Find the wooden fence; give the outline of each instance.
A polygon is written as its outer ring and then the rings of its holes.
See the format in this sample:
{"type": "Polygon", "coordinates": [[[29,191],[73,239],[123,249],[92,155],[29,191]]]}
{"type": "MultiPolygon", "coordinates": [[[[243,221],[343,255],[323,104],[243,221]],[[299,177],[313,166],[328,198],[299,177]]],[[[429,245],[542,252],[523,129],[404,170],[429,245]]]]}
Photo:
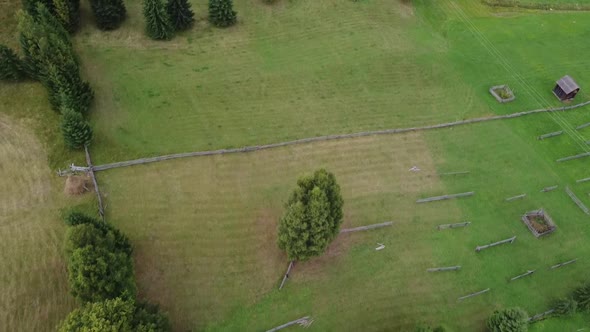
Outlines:
{"type": "Polygon", "coordinates": [[[482,250],[499,245],[508,243],[512,244],[515,241],[516,237],[517,236],[512,236],[514,237],[510,238],[496,242],[489,244],[481,246],[477,246],[475,250],[476,252],[480,252],[482,250]]]}
{"type": "Polygon", "coordinates": [[[353,138],[371,136],[396,134],[439,129],[463,125],[506,119],[518,118],[524,116],[541,113],[548,113],[566,111],[589,105],[590,100],[582,103],[574,105],[556,108],[540,109],[515,113],[504,115],[477,118],[424,126],[405,128],[389,129],[374,131],[370,131],[346,134],[331,135],[307,138],[284,142],[262,145],[238,148],[191,152],[174,154],[145,158],[94,166],[94,172],[102,171],[114,168],[131,166],[181,158],[218,155],[236,153],[244,153],[287,146],[316,142],[334,140],[353,138]]]}
{"type": "Polygon", "coordinates": [[[429,202],[445,200],[457,198],[473,196],[476,192],[464,192],[466,193],[462,193],[446,195],[431,197],[420,199],[417,200],[416,203],[425,203],[429,202]]]}
{"type": "Polygon", "coordinates": [[[394,225],[392,224],[394,223],[390,221],[388,222],[387,222],[376,224],[352,228],[344,229],[340,230],[340,233],[346,233],[362,231],[370,230],[385,227],[394,225]]]}
{"type": "Polygon", "coordinates": [[[94,172],[94,167],[93,167],[89,151],[87,146],[85,146],[85,153],[86,159],[88,166],[88,172],[90,175],[93,182],[98,201],[98,211],[104,223],[105,219],[105,216],[103,204],[101,195],[96,178],[94,172]]]}
{"type": "Polygon", "coordinates": [[[568,195],[574,202],[585,214],[590,215],[590,211],[579,199],[571,190],[569,187],[566,187],[566,192],[568,195]]]}

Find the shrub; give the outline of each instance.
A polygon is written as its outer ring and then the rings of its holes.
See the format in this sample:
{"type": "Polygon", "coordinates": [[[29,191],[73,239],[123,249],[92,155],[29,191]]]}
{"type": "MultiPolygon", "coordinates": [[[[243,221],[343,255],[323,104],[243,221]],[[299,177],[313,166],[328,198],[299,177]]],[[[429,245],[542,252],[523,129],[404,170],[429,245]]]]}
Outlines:
{"type": "Polygon", "coordinates": [[[209,0],[209,19],[212,24],[219,27],[228,27],[235,24],[237,20],[237,13],[233,9],[233,0],[209,0]]]}
{"type": "Polygon", "coordinates": [[[559,316],[565,316],[572,315],[576,313],[578,304],[577,303],[573,298],[567,298],[559,299],[554,302],[552,307],[555,309],[555,314],[559,316]]]}
{"type": "Polygon", "coordinates": [[[58,330],[62,332],[95,331],[132,331],[132,322],[134,311],[134,306],[132,301],[119,298],[107,300],[101,302],[89,303],[72,311],[61,325],[58,330]]]}
{"type": "Polygon", "coordinates": [[[62,115],[62,119],[61,128],[66,146],[72,149],[79,149],[89,144],[92,138],[92,130],[90,126],[80,113],[65,109],[62,115]]]}
{"type": "Polygon", "coordinates": [[[89,223],[98,224],[100,223],[100,221],[83,213],[78,211],[73,210],[68,212],[65,216],[64,221],[68,226],[72,226],[89,223]]]}
{"type": "Polygon", "coordinates": [[[98,28],[102,30],[112,30],[118,28],[126,18],[126,8],[122,0],[90,0],[91,7],[95,18],[96,23],[98,28]]]}
{"type": "Polygon", "coordinates": [[[141,302],[136,305],[134,316],[132,323],[135,331],[143,332],[154,331],[170,331],[170,325],[167,316],[162,313],[157,305],[151,304],[147,302],[141,302]]]}
{"type": "Polygon", "coordinates": [[[573,297],[574,299],[577,303],[579,308],[586,311],[590,311],[590,283],[589,283],[580,287],[574,291],[574,295],[573,297]]]}
{"type": "Polygon", "coordinates": [[[70,211],[66,217],[66,224],[72,226],[68,231],[66,238],[66,249],[71,248],[70,252],[78,248],[82,248],[88,245],[99,246],[103,247],[111,251],[121,251],[131,256],[133,250],[129,239],[121,232],[110,224],[105,222],[100,221],[85,214],[77,211],[70,211]],[[77,226],[87,226],[89,227],[79,228],[77,226]],[[93,238],[99,236],[102,238],[93,238]]]}
{"type": "Polygon", "coordinates": [[[156,40],[167,40],[173,38],[174,29],[170,21],[170,18],[162,1],[160,0],[144,0],[144,8],[143,10],[146,21],[146,32],[149,37],[156,40]]]}
{"type": "Polygon", "coordinates": [[[87,302],[92,302],[101,301],[118,297],[129,298],[134,298],[136,293],[136,289],[133,271],[133,266],[131,257],[127,253],[120,251],[111,251],[102,247],[96,247],[88,245],[84,247],[73,250],[68,260],[68,278],[72,295],[82,301],[87,302]]]}
{"type": "Polygon", "coordinates": [[[524,332],[528,331],[528,316],[526,312],[520,308],[510,308],[508,309],[496,310],[489,318],[487,322],[487,328],[492,332],[524,332]]]}
{"type": "Polygon", "coordinates": [[[191,4],[186,0],[168,0],[166,8],[171,23],[176,31],[184,30],[190,28],[194,22],[194,14],[191,8],[191,4]]]}
{"type": "Polygon", "coordinates": [[[335,176],[321,168],[311,176],[306,176],[299,179],[295,190],[287,202],[285,215],[281,219],[279,223],[279,229],[278,244],[280,248],[286,251],[290,260],[299,260],[304,261],[312,257],[322,254],[330,243],[338,233],[343,216],[342,209],[343,202],[340,192],[340,188],[336,181],[335,176]]]}
{"type": "Polygon", "coordinates": [[[24,70],[24,65],[13,50],[4,45],[0,44],[0,80],[10,80],[14,81],[22,79],[26,76],[24,70]]]}

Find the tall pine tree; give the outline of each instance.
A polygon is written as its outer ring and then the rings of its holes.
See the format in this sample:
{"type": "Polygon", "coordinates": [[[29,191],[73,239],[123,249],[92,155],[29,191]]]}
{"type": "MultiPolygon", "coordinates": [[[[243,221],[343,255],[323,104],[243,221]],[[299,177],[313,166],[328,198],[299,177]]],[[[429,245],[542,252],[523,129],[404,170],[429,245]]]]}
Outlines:
{"type": "Polygon", "coordinates": [[[64,108],[62,111],[62,119],[61,128],[66,146],[72,149],[79,149],[89,144],[92,138],[92,130],[88,122],[84,120],[81,114],[70,109],[64,108]]]}
{"type": "Polygon", "coordinates": [[[80,3],[79,0],[53,0],[54,8],[54,14],[59,21],[66,30],[70,32],[74,32],[78,26],[79,22],[79,7],[80,3]]]}
{"type": "Polygon", "coordinates": [[[117,28],[121,25],[124,20],[126,16],[126,9],[124,4],[122,0],[90,0],[91,6],[95,19],[98,28],[102,30],[112,30],[117,28]]]}
{"type": "Polygon", "coordinates": [[[237,13],[233,9],[233,0],[209,0],[209,18],[210,22],[216,26],[221,27],[228,27],[236,23],[237,19],[237,13]]]}
{"type": "Polygon", "coordinates": [[[144,8],[143,10],[146,21],[146,32],[149,37],[156,40],[167,40],[173,38],[174,30],[164,4],[161,0],[144,0],[144,8]]]}
{"type": "Polygon", "coordinates": [[[187,29],[193,25],[194,21],[194,13],[191,8],[191,4],[186,0],[168,0],[166,8],[171,22],[174,27],[176,31],[179,31],[187,29]]]}
{"type": "Polygon", "coordinates": [[[21,79],[25,77],[24,67],[22,61],[18,57],[13,50],[4,45],[0,44],[0,80],[8,80],[15,81],[21,79]]]}

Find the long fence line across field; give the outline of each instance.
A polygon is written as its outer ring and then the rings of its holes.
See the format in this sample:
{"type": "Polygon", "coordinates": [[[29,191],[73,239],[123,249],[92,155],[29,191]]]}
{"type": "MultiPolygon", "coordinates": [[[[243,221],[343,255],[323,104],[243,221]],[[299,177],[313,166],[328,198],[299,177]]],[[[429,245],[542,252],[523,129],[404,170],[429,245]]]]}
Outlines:
{"type": "Polygon", "coordinates": [[[590,215],[590,211],[580,200],[571,190],[569,187],[565,187],[567,188],[565,190],[568,195],[574,202],[585,214],[590,215]]]}
{"type": "Polygon", "coordinates": [[[424,203],[436,201],[446,200],[450,199],[466,197],[472,196],[476,193],[474,192],[467,192],[463,193],[453,194],[447,195],[437,196],[420,199],[417,200],[416,203],[424,203]]]}
{"type": "Polygon", "coordinates": [[[371,136],[396,134],[447,128],[457,126],[498,120],[515,118],[540,113],[557,112],[570,110],[589,105],[590,100],[582,103],[574,105],[555,108],[540,109],[515,113],[504,115],[477,118],[424,126],[405,128],[389,129],[374,131],[369,131],[346,134],[331,135],[300,139],[291,141],[262,145],[250,146],[239,148],[202,151],[173,154],[112,163],[102,165],[94,166],[94,171],[102,171],[110,169],[150,163],[168,160],[191,157],[219,155],[238,153],[244,153],[282,147],[317,142],[344,139],[371,136]]]}
{"type": "Polygon", "coordinates": [[[91,159],[89,151],[87,146],[85,144],[85,151],[86,161],[88,165],[88,172],[90,175],[93,182],[98,201],[98,211],[104,223],[105,220],[105,216],[103,204],[102,199],[96,178],[94,172],[94,168],[91,159]]]}
{"type": "Polygon", "coordinates": [[[370,230],[385,227],[392,226],[394,222],[388,221],[390,222],[387,222],[376,224],[352,228],[344,229],[340,230],[340,233],[346,233],[362,231],[370,230]]]}

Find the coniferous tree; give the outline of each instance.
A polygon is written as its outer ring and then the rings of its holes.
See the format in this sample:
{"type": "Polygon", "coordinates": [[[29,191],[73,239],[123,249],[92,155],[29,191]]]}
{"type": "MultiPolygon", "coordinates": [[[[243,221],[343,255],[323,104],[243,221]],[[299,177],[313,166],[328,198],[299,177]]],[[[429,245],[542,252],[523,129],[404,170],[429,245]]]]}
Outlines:
{"type": "Polygon", "coordinates": [[[26,76],[24,72],[24,66],[22,61],[16,54],[13,50],[4,45],[0,45],[0,80],[10,80],[15,81],[23,78],[26,76]]]}
{"type": "Polygon", "coordinates": [[[299,179],[295,190],[287,202],[285,215],[281,218],[279,225],[278,246],[286,251],[290,260],[305,261],[312,257],[322,254],[338,233],[343,217],[342,209],[343,201],[340,193],[340,189],[333,174],[321,168],[311,176],[306,176],[299,179]]]}
{"type": "Polygon", "coordinates": [[[126,8],[122,0],[90,0],[91,6],[95,19],[98,28],[102,30],[112,30],[117,28],[121,25],[124,20],[126,16],[126,8]]]}
{"type": "Polygon", "coordinates": [[[55,12],[54,11],[54,5],[53,0],[23,0],[22,2],[24,10],[25,10],[31,15],[36,16],[37,8],[37,4],[40,3],[44,5],[49,11],[51,13],[55,12]]]}
{"type": "Polygon", "coordinates": [[[518,307],[512,308],[499,310],[495,310],[491,316],[488,319],[486,323],[487,327],[490,332],[524,332],[528,331],[528,315],[525,311],[518,307]]]}
{"type": "Polygon", "coordinates": [[[194,13],[191,8],[191,4],[186,0],[168,0],[166,8],[171,22],[174,27],[176,31],[179,31],[187,29],[193,25],[194,21],[194,13]]]}
{"type": "Polygon", "coordinates": [[[146,32],[149,37],[156,40],[167,40],[173,38],[174,30],[164,4],[161,0],[144,0],[144,8],[143,10],[146,21],[146,32]]]}
{"type": "Polygon", "coordinates": [[[78,26],[79,22],[79,0],[53,0],[54,8],[54,14],[59,21],[66,30],[70,32],[74,32],[78,26]]]}
{"type": "Polygon", "coordinates": [[[209,18],[210,22],[216,26],[221,27],[228,27],[236,23],[237,19],[237,13],[233,9],[233,0],[209,0],[209,18]]]}
{"type": "Polygon", "coordinates": [[[67,109],[63,109],[61,128],[65,143],[69,148],[74,149],[84,148],[84,146],[89,144],[92,138],[92,130],[90,126],[80,113],[67,109]]]}

